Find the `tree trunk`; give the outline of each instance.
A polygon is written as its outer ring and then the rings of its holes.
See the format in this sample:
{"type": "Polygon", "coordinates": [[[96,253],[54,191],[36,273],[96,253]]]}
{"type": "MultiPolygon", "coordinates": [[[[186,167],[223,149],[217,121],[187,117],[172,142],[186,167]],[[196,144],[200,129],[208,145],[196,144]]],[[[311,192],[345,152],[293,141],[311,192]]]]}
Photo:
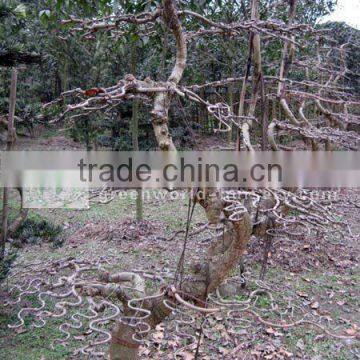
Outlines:
{"type": "MultiPolygon", "coordinates": [[[[141,344],[132,338],[136,334],[136,330],[132,327],[126,324],[119,322],[112,331],[112,337],[109,354],[110,356],[110,360],[135,360],[139,359],[139,349],[141,344]]],[[[162,297],[161,299],[147,300],[144,305],[144,308],[151,310],[150,316],[145,320],[152,330],[153,329],[171,314],[171,310],[164,305],[162,297]]]]}
{"type": "MultiPolygon", "coordinates": [[[[233,95],[234,87],[233,83],[230,83],[227,88],[227,101],[232,113],[234,111],[233,107],[233,95]]],[[[231,122],[230,126],[230,130],[228,133],[227,141],[229,145],[231,144],[232,140],[233,126],[231,122]]],[[[234,68],[232,59],[229,59],[229,64],[230,70],[229,77],[234,77],[234,68]]]]}
{"type": "MultiPolygon", "coordinates": [[[[286,78],[295,55],[295,45],[287,40],[284,44],[280,68],[279,77],[280,80],[278,86],[277,92],[277,96],[280,102],[280,107],[283,111],[286,117],[292,124],[296,126],[300,126],[300,123],[291,110],[285,96],[286,84],[284,80],[286,78]]],[[[288,26],[292,26],[296,13],[297,0],[292,0],[288,3],[290,3],[288,20],[288,26]]],[[[294,36],[291,36],[292,40],[296,40],[294,36]]]]}
{"type": "MultiPolygon", "coordinates": [[[[133,151],[139,151],[139,99],[134,99],[132,106],[132,125],[131,125],[132,143],[133,151]]],[[[136,207],[136,220],[143,220],[143,211],[142,190],[137,188],[136,207]]],[[[131,49],[131,69],[134,76],[135,76],[137,63],[137,50],[136,45],[133,41],[131,49]]]]}
{"type": "MultiPolygon", "coordinates": [[[[194,263],[190,265],[190,273],[184,277],[180,285],[181,291],[185,294],[189,294],[189,297],[198,299],[200,304],[204,304],[208,294],[216,290],[221,283],[228,277],[230,272],[237,266],[239,259],[244,253],[252,233],[252,225],[250,217],[246,211],[244,215],[239,221],[230,222],[228,229],[223,236],[217,237],[208,250],[204,261],[200,263],[194,263]]],[[[139,351],[140,343],[132,339],[136,332],[134,328],[126,324],[120,322],[115,327],[112,333],[112,337],[110,349],[110,360],[135,360],[139,359],[139,351]]],[[[204,208],[210,224],[218,224],[223,213],[227,218],[230,214],[223,210],[228,204],[224,203],[216,192],[208,192],[205,197],[200,203],[204,208]]],[[[152,300],[146,300],[142,307],[151,311],[150,315],[145,321],[152,329],[164,320],[171,314],[171,310],[164,305],[164,298],[152,300]]],[[[132,314],[126,310],[125,315],[128,316],[132,314]]]]}

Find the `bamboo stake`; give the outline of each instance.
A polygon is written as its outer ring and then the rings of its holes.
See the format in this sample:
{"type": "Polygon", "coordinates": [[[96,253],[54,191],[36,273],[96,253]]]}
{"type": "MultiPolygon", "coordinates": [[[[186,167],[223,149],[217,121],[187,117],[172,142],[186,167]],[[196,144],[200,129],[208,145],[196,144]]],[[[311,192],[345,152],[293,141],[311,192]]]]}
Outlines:
{"type": "MultiPolygon", "coordinates": [[[[17,75],[17,69],[13,68],[12,72],[11,81],[10,92],[9,107],[8,126],[7,145],[6,150],[10,152],[13,148],[15,143],[16,135],[14,127],[14,122],[16,99],[17,75]]],[[[3,192],[3,205],[2,218],[1,241],[0,260],[3,260],[5,255],[5,247],[8,235],[8,222],[9,208],[8,204],[9,196],[9,188],[4,187],[3,192]]]]}

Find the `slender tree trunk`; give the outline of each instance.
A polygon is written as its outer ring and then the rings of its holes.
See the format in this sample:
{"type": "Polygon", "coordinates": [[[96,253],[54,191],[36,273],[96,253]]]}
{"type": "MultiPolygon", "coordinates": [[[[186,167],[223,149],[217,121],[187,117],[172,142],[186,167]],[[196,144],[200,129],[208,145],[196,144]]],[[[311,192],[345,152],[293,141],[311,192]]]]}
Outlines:
{"type": "MultiPolygon", "coordinates": [[[[211,133],[211,130],[209,130],[210,125],[209,124],[208,113],[205,106],[201,104],[200,104],[198,108],[199,110],[199,117],[200,121],[199,122],[202,127],[203,131],[204,134],[209,133],[207,132],[211,133]]],[[[205,88],[201,88],[200,91],[200,97],[206,100],[206,93],[205,88]]]]}
{"type": "MultiPolygon", "coordinates": [[[[265,110],[265,98],[264,100],[265,93],[262,70],[261,46],[259,33],[255,31],[250,33],[249,38],[249,54],[244,77],[243,85],[241,90],[238,116],[244,116],[244,108],[246,92],[246,86],[251,66],[253,64],[252,85],[252,93],[247,115],[249,117],[254,117],[259,90],[260,87],[263,105],[263,110],[265,110]]],[[[242,129],[238,131],[237,146],[237,150],[240,151],[241,135],[246,146],[249,151],[253,151],[249,137],[249,131],[253,124],[252,120],[247,120],[242,124],[242,129]]],[[[251,18],[254,22],[259,20],[259,0],[252,0],[251,5],[251,18]]],[[[263,114],[263,120],[265,120],[266,114],[263,114]]]]}
{"type": "MultiPolygon", "coordinates": [[[[290,108],[286,98],[286,83],[283,81],[286,77],[288,73],[295,56],[295,45],[289,41],[285,41],[282,53],[281,66],[280,64],[279,78],[280,80],[278,85],[277,94],[280,104],[280,108],[284,112],[285,116],[293,125],[297,126],[301,125],[290,108]]],[[[289,0],[289,7],[288,26],[292,26],[296,13],[297,0],[289,0]]],[[[294,36],[291,36],[292,40],[296,40],[294,36]]]]}
{"type": "Polygon", "coordinates": [[[86,117],[85,122],[85,141],[86,149],[87,151],[91,151],[92,149],[90,142],[90,133],[91,129],[90,128],[90,121],[88,117],[86,117]]]}
{"type": "MultiPolygon", "coordinates": [[[[247,83],[251,67],[253,46],[252,47],[253,42],[249,40],[249,53],[245,70],[244,81],[243,79],[242,87],[240,91],[239,101],[238,114],[239,117],[243,116],[245,111],[244,106],[245,108],[245,99],[246,95],[247,83]]],[[[237,152],[241,150],[241,131],[240,127],[237,131],[236,148],[237,152]]]]}
{"type": "Polygon", "coordinates": [[[60,73],[58,66],[55,72],[54,87],[54,93],[55,97],[59,97],[62,92],[62,83],[60,73]]]}
{"type": "MultiPolygon", "coordinates": [[[[227,101],[230,108],[232,112],[234,111],[233,107],[233,95],[234,87],[233,83],[230,83],[227,88],[227,101]]],[[[231,122],[230,126],[231,128],[229,132],[228,133],[227,141],[229,145],[231,144],[232,140],[233,126],[231,122]]],[[[234,75],[234,68],[232,59],[231,58],[229,62],[230,70],[230,77],[233,77],[234,75]]]]}
{"type": "MultiPolygon", "coordinates": [[[[69,90],[69,76],[68,78],[69,72],[69,62],[67,53],[65,50],[65,52],[62,64],[62,76],[61,80],[62,84],[61,88],[62,91],[66,91],[69,90]]],[[[64,45],[67,49],[67,45],[65,42],[64,45]]]]}
{"type": "Polygon", "coordinates": [[[269,123],[269,102],[266,96],[266,91],[265,86],[264,79],[262,76],[261,81],[261,108],[263,116],[262,123],[262,138],[261,149],[262,151],[266,151],[268,146],[268,139],[267,134],[269,123]]]}
{"type": "MultiPolygon", "coordinates": [[[[11,151],[14,145],[16,136],[14,126],[14,120],[15,112],[16,98],[17,76],[17,72],[16,68],[13,68],[12,72],[10,92],[9,111],[8,124],[7,147],[7,151],[11,151]]],[[[3,192],[3,205],[2,218],[1,241],[0,260],[3,260],[5,255],[5,247],[8,235],[8,221],[9,209],[8,205],[9,193],[9,188],[4,187],[3,192]]]]}
{"type": "MultiPolygon", "coordinates": [[[[138,134],[139,133],[138,122],[139,116],[138,118],[139,112],[139,101],[140,100],[136,99],[133,101],[132,110],[133,110],[132,117],[132,141],[133,151],[139,151],[138,134]]],[[[137,189],[136,206],[136,220],[139,220],[138,221],[143,219],[143,208],[142,191],[141,189],[137,189]]]]}
{"type": "MultiPolygon", "coordinates": [[[[132,127],[131,131],[132,135],[132,141],[133,151],[139,151],[139,99],[134,99],[132,106],[132,127]]],[[[143,220],[143,209],[142,190],[137,188],[136,207],[136,220],[143,220]]],[[[131,53],[131,70],[134,76],[136,72],[137,62],[137,51],[136,44],[132,42],[131,53]]]]}

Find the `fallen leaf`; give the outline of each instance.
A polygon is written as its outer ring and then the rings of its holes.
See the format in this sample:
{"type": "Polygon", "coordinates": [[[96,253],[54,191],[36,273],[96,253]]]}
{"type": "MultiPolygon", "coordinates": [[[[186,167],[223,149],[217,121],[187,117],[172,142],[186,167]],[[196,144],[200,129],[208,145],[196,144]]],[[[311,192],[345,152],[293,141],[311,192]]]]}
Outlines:
{"type": "Polygon", "coordinates": [[[274,334],[275,332],[275,330],[271,327],[270,327],[265,330],[266,332],[266,333],[270,334],[274,334]]]}
{"type": "Polygon", "coordinates": [[[146,346],[141,346],[139,352],[140,355],[143,355],[148,356],[151,352],[151,350],[150,349],[145,347],[146,346]]]}
{"type": "Polygon", "coordinates": [[[317,335],[315,338],[315,341],[319,341],[324,339],[325,337],[325,335],[323,334],[319,334],[321,335],[317,335]]]}
{"type": "Polygon", "coordinates": [[[289,358],[292,358],[293,357],[293,353],[290,352],[282,348],[280,348],[279,352],[289,358]]]}
{"type": "Polygon", "coordinates": [[[222,324],[218,324],[213,328],[216,330],[221,331],[225,329],[225,326],[222,324]]]}
{"type": "Polygon", "coordinates": [[[346,334],[350,335],[351,336],[356,335],[357,333],[357,326],[355,325],[353,325],[352,328],[345,330],[346,334]]]}
{"type": "Polygon", "coordinates": [[[297,347],[301,350],[304,350],[305,349],[305,345],[303,340],[301,339],[297,341],[296,346],[297,347]]]}
{"type": "Polygon", "coordinates": [[[216,341],[218,337],[216,335],[213,331],[204,329],[203,332],[205,337],[211,340],[216,341]]]}
{"type": "Polygon", "coordinates": [[[21,334],[26,332],[28,330],[24,329],[26,328],[20,327],[15,330],[16,334],[21,334]]]}
{"type": "Polygon", "coordinates": [[[185,360],[193,360],[194,358],[193,354],[189,352],[186,351],[180,352],[176,355],[181,356],[182,359],[185,360]]]}
{"type": "Polygon", "coordinates": [[[316,300],[315,302],[311,303],[310,307],[313,309],[318,309],[319,308],[319,304],[316,300]]]}
{"type": "Polygon", "coordinates": [[[170,348],[175,348],[179,346],[179,342],[174,340],[169,340],[167,343],[170,348]]]}
{"type": "Polygon", "coordinates": [[[230,350],[220,346],[218,349],[221,354],[224,355],[228,355],[230,352],[230,350]]]}
{"type": "Polygon", "coordinates": [[[305,298],[308,298],[309,296],[307,293],[303,292],[297,292],[298,296],[305,298]]]}
{"type": "Polygon", "coordinates": [[[103,89],[99,88],[92,88],[90,89],[89,89],[85,91],[85,95],[88,97],[93,97],[100,93],[103,93],[104,91],[103,89]]]}
{"type": "Polygon", "coordinates": [[[157,325],[155,329],[158,331],[154,332],[152,336],[155,341],[157,342],[161,342],[163,340],[164,336],[164,326],[160,324],[161,325],[157,325]]]}

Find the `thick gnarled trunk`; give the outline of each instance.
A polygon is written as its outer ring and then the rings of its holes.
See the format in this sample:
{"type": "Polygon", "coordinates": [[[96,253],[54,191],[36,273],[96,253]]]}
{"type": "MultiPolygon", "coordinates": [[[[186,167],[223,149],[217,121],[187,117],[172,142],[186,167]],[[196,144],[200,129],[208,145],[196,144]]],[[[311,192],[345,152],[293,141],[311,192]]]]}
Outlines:
{"type": "MultiPolygon", "coordinates": [[[[241,257],[244,253],[252,233],[252,223],[249,215],[246,211],[238,221],[230,221],[226,220],[228,224],[223,236],[218,236],[214,239],[207,252],[203,262],[199,263],[195,263],[190,266],[190,272],[184,278],[180,286],[180,290],[191,299],[198,299],[199,305],[203,305],[208,294],[215,291],[224,280],[228,277],[230,272],[237,266],[241,257]]],[[[137,360],[139,357],[140,342],[135,340],[136,333],[136,329],[120,321],[115,327],[112,333],[112,337],[110,349],[110,360],[137,360]]],[[[210,224],[214,225],[218,225],[224,218],[228,218],[230,214],[226,210],[228,204],[221,199],[217,193],[210,191],[200,203],[204,208],[210,224]]],[[[166,293],[163,297],[158,298],[151,300],[144,300],[143,308],[152,312],[145,321],[152,330],[154,328],[171,314],[171,310],[163,303],[168,295],[166,293]]],[[[128,308],[126,310],[125,316],[131,315],[128,308]]]]}
{"type": "MultiPolygon", "coordinates": [[[[111,360],[137,360],[139,357],[139,350],[141,343],[135,339],[136,329],[122,322],[118,322],[112,332],[112,337],[109,354],[111,360]]],[[[151,301],[146,301],[143,307],[151,311],[151,315],[146,319],[146,323],[150,326],[151,330],[159,324],[167,317],[171,314],[171,310],[165,306],[162,298],[151,301]]]]}

